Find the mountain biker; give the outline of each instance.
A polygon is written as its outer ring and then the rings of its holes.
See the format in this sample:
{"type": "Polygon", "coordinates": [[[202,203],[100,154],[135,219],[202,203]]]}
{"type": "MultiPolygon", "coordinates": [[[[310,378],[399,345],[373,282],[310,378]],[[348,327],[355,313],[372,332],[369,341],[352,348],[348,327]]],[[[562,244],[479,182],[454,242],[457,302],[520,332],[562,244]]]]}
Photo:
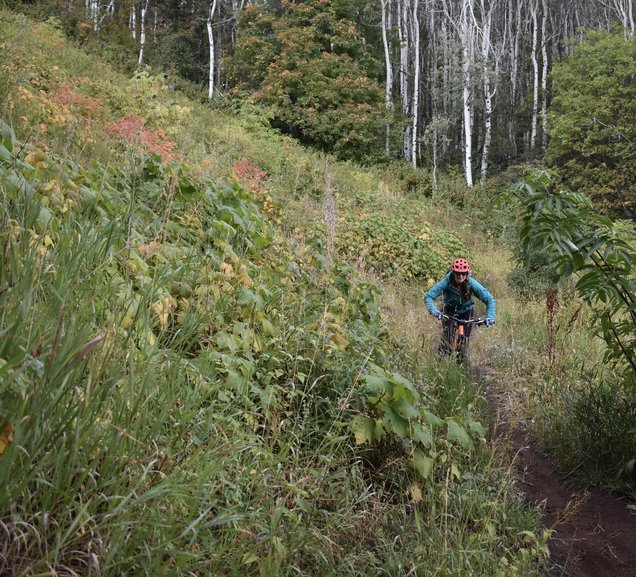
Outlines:
{"type": "MultiPolygon", "coordinates": [[[[467,260],[463,258],[458,258],[452,262],[451,269],[445,277],[428,290],[424,297],[424,301],[429,313],[437,319],[441,319],[445,327],[451,321],[443,315],[452,316],[464,320],[471,320],[473,311],[473,294],[486,305],[486,314],[485,325],[492,326],[495,322],[496,304],[493,295],[482,285],[470,275],[470,266],[467,260]],[[435,302],[441,296],[443,296],[443,313],[436,307],[435,302]]],[[[466,326],[466,338],[469,338],[472,326],[469,322],[466,326]]]]}

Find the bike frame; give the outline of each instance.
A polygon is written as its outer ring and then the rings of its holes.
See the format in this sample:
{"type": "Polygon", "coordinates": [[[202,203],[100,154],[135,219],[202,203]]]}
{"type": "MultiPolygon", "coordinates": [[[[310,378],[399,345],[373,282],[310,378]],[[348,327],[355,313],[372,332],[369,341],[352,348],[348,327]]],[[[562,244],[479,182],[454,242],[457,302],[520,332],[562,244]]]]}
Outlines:
{"type": "Polygon", "coordinates": [[[486,320],[482,318],[466,319],[462,319],[452,315],[448,315],[443,313],[440,319],[444,325],[442,340],[440,344],[440,352],[446,353],[451,355],[460,363],[465,361],[467,357],[469,338],[466,329],[469,325],[478,326],[486,325],[486,320]]]}

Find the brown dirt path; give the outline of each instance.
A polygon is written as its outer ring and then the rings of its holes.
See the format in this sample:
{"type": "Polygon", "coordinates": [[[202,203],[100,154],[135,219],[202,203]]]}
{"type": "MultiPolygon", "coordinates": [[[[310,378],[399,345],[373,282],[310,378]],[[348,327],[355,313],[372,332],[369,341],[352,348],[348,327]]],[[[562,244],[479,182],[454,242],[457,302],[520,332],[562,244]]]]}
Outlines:
{"type": "Polygon", "coordinates": [[[496,388],[497,376],[489,369],[473,370],[477,379],[485,383],[489,398],[496,412],[499,435],[508,439],[513,451],[520,487],[529,503],[537,507],[543,514],[545,525],[555,531],[549,543],[551,555],[550,565],[545,577],[636,577],[636,505],[619,496],[609,494],[593,487],[581,487],[562,477],[528,434],[523,425],[506,418],[505,400],[497,399],[493,392],[496,388]]]}

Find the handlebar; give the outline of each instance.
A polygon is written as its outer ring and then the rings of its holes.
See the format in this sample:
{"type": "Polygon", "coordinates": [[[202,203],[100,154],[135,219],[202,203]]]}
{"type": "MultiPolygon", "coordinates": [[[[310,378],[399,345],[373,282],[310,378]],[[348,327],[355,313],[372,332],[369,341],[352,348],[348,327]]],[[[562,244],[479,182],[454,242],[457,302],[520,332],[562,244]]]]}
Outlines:
{"type": "Polygon", "coordinates": [[[486,325],[486,319],[484,318],[465,319],[461,319],[455,316],[442,313],[440,320],[444,319],[448,320],[452,320],[458,323],[466,326],[470,324],[474,324],[475,326],[479,326],[486,325]]]}

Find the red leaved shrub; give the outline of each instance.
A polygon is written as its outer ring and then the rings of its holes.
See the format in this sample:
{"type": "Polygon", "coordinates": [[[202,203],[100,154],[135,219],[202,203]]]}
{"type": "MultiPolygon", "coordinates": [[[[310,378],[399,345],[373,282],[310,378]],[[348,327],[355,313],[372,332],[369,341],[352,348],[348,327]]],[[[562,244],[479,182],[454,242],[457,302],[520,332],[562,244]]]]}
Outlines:
{"type": "Polygon", "coordinates": [[[234,177],[247,190],[253,193],[257,193],[263,191],[263,180],[266,174],[259,166],[259,165],[248,159],[244,158],[237,161],[232,167],[231,172],[234,177]]]}
{"type": "Polygon", "coordinates": [[[131,115],[120,119],[104,128],[107,133],[129,146],[138,146],[147,151],[158,154],[166,161],[175,159],[176,155],[173,151],[175,144],[169,140],[165,131],[160,129],[154,130],[150,129],[144,125],[143,118],[137,115],[131,115]]]}

